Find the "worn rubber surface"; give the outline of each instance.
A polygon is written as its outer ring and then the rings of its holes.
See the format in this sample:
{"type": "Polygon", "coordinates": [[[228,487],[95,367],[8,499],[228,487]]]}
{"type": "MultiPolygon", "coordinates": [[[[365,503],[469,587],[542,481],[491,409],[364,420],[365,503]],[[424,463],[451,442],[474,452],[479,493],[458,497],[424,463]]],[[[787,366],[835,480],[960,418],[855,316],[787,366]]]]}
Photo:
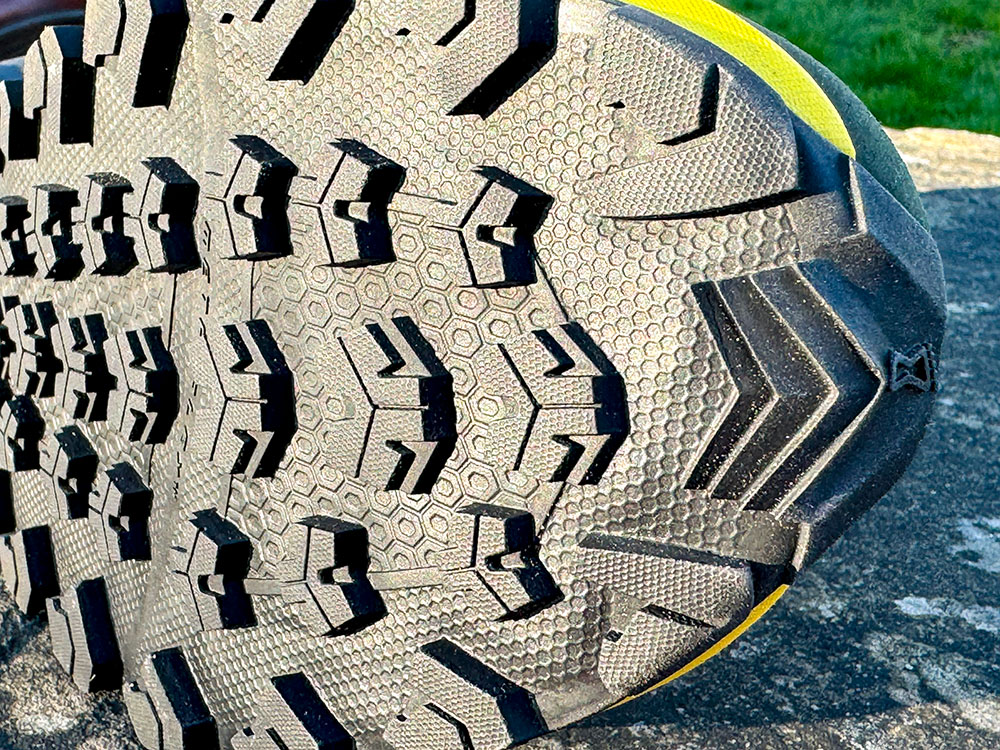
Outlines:
{"type": "Polygon", "coordinates": [[[821,138],[748,68],[705,40],[642,10],[600,2],[391,0],[91,0],[84,27],[51,27],[0,84],[3,432],[0,561],[6,586],[27,614],[47,613],[56,656],[82,690],[121,688],[140,741],[149,748],[497,750],[572,722],[650,687],[726,643],[895,481],[907,464],[930,412],[944,314],[940,262],[929,234],[863,166],[821,138]]]}

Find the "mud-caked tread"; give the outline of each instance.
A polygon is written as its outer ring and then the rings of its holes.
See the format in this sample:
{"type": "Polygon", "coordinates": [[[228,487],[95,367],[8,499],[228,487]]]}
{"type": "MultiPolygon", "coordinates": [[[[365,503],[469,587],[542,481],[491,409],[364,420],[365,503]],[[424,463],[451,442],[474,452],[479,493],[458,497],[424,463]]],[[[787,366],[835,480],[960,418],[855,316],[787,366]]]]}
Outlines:
{"type": "Polygon", "coordinates": [[[530,616],[560,600],[563,596],[551,575],[539,559],[534,515],[527,512],[495,505],[475,504],[464,508],[455,516],[449,532],[450,540],[456,553],[454,558],[462,564],[449,571],[449,585],[461,589],[479,590],[481,595],[475,606],[481,611],[488,612],[497,620],[520,619],[530,616]]]}
{"type": "Polygon", "coordinates": [[[430,492],[456,444],[456,417],[452,377],[412,317],[402,316],[383,323],[372,323],[341,338],[342,356],[336,355],[339,365],[337,376],[347,380],[343,387],[354,391],[355,417],[343,420],[344,438],[334,457],[342,469],[380,489],[419,494],[430,492]]]}
{"type": "Polygon", "coordinates": [[[202,319],[201,324],[201,343],[212,366],[214,378],[201,384],[211,396],[213,427],[201,449],[202,456],[233,475],[251,477],[270,477],[277,471],[296,429],[293,375],[266,322],[258,319],[238,323],[221,325],[211,319],[202,319]]]}
{"type": "Polygon", "coordinates": [[[231,739],[233,750],[356,750],[356,742],[337,719],[305,673],[299,672],[272,677],[255,711],[255,718],[250,726],[234,735],[231,739]]]}
{"type": "Polygon", "coordinates": [[[221,750],[218,725],[207,705],[201,688],[181,648],[176,647],[154,652],[143,667],[143,683],[131,682],[124,687],[125,704],[139,740],[148,750],[221,750]]]}
{"type": "Polygon", "coordinates": [[[230,139],[218,164],[210,168],[206,175],[204,213],[207,217],[208,241],[212,255],[226,259],[257,261],[282,257],[293,253],[288,214],[289,193],[293,178],[298,174],[298,169],[290,160],[262,138],[254,135],[240,135],[230,139]]]}
{"type": "Polygon", "coordinates": [[[147,445],[164,443],[179,412],[179,377],[172,357],[165,343],[162,329],[156,325],[144,329],[124,331],[108,341],[106,345],[108,373],[115,381],[115,389],[109,394],[108,409],[108,420],[126,439],[147,445]]]}
{"type": "Polygon", "coordinates": [[[131,106],[139,108],[170,105],[182,49],[186,39],[189,22],[187,0],[95,0],[85,16],[84,39],[81,58],[89,65],[102,68],[111,59],[121,56],[139,60],[137,65],[117,65],[116,74],[126,77],[128,90],[132,92],[131,106]]]}
{"type": "Polygon", "coordinates": [[[330,265],[351,267],[373,265],[392,262],[395,258],[388,212],[389,205],[405,179],[405,168],[356,140],[341,139],[332,143],[322,153],[322,168],[316,177],[297,180],[293,188],[291,205],[289,209],[293,245],[299,246],[309,242],[320,246],[328,253],[330,265]]]}
{"type": "Polygon", "coordinates": [[[198,623],[202,630],[213,630],[254,627],[257,623],[252,600],[245,583],[249,574],[253,550],[250,539],[233,524],[220,516],[215,510],[197,511],[180,529],[181,538],[170,550],[173,574],[185,580],[186,602],[192,621],[198,623]]]}
{"type": "Polygon", "coordinates": [[[391,722],[383,735],[391,745],[401,750],[411,747],[438,747],[450,750],[494,750],[524,741],[545,731],[546,725],[532,694],[477,659],[452,641],[441,639],[423,645],[413,661],[410,688],[413,694],[410,702],[391,722]]]}
{"type": "Polygon", "coordinates": [[[121,688],[123,674],[123,663],[111,613],[106,584],[102,577],[83,581],[59,596],[50,598],[46,601],[53,651],[57,660],[81,691],[92,692],[121,688]]]}
{"type": "Polygon", "coordinates": [[[148,528],[154,494],[133,466],[126,462],[121,462],[101,472],[90,498],[88,516],[104,545],[108,559],[113,562],[132,560],[150,560],[152,555],[148,528]]]}
{"type": "Polygon", "coordinates": [[[47,526],[35,526],[0,537],[0,577],[19,609],[27,615],[32,616],[44,611],[46,598],[60,594],[60,587],[52,543],[51,529],[47,526]]]}

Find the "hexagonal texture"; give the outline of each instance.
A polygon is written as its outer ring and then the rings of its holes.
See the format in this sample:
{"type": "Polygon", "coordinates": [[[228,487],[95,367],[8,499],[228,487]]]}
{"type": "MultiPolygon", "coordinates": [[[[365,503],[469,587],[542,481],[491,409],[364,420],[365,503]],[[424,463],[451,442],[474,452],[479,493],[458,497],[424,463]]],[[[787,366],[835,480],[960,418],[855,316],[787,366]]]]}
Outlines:
{"type": "Polygon", "coordinates": [[[863,168],[825,142],[746,66],[696,35],[632,8],[603,2],[307,0],[94,0],[85,32],[50,30],[0,86],[0,268],[8,285],[0,328],[0,559],[20,604],[36,612],[48,602],[60,656],[78,682],[118,672],[103,622],[104,601],[118,642],[127,703],[141,741],[152,748],[341,746],[495,750],[591,713],[668,676],[725,636],[836,537],[894,478],[912,451],[933,399],[942,298],[930,239],[863,168]]]}

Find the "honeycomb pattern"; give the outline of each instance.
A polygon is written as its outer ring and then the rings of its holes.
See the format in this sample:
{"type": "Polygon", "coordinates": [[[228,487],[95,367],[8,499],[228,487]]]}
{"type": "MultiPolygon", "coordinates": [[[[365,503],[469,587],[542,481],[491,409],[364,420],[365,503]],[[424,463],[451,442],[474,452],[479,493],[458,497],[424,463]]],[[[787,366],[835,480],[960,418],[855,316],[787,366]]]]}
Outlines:
{"type": "MultiPolygon", "coordinates": [[[[454,510],[459,497],[488,501],[497,493],[500,481],[491,467],[468,456],[460,443],[429,499],[374,490],[323,463],[323,442],[337,439],[336,422],[343,414],[336,387],[321,375],[332,370],[330,350],[355,327],[354,321],[385,321],[396,315],[408,315],[420,321],[421,329],[454,377],[456,394],[469,393],[476,387],[474,362],[485,340],[496,342],[529,329],[536,323],[558,319],[554,302],[546,290],[539,295],[522,290],[496,290],[462,289],[457,300],[433,288],[422,287],[421,279],[439,277],[438,285],[448,290],[452,285],[442,283],[450,265],[457,277],[461,257],[447,257],[427,247],[418,228],[405,224],[398,215],[393,223],[396,262],[362,269],[332,269],[303,254],[292,255],[274,275],[265,272],[254,287],[255,314],[282,321],[278,342],[309,404],[300,416],[300,434],[292,443],[287,471],[292,477],[283,496],[281,479],[265,488],[277,505],[302,509],[295,519],[307,515],[318,493],[320,510],[361,523],[369,528],[374,564],[383,568],[411,568],[427,564],[435,553],[443,551],[447,536],[447,513],[454,510]],[[312,425],[321,425],[318,434],[301,437],[312,425]],[[504,300],[500,310],[490,307],[494,299],[504,300]]],[[[278,536],[288,522],[277,518],[280,529],[256,512],[261,542],[265,530],[278,536]]],[[[460,434],[472,428],[468,414],[459,407],[458,426],[460,434]]]]}
{"type": "MultiPolygon", "coordinates": [[[[78,425],[105,467],[127,460],[154,491],[148,530],[155,550],[177,545],[183,518],[213,508],[253,541],[250,579],[256,626],[203,632],[191,622],[176,583],[157,562],[95,570],[96,540],[88,524],[61,527],[40,473],[14,474],[15,511],[21,525],[53,525],[61,573],[67,583],[104,575],[118,632],[131,634],[121,651],[127,673],[135,673],[150,653],[182,645],[224,738],[251,723],[257,695],[271,676],[303,672],[359,745],[379,742],[388,723],[415,697],[409,671],[421,644],[446,638],[550,707],[599,673],[614,597],[606,569],[581,571],[579,546],[592,534],[655,537],[679,546],[721,548],[741,534],[729,508],[684,486],[685,474],[735,398],[735,388],[690,287],[798,262],[802,253],[787,205],[698,218],[640,220],[606,218],[607,192],[621,191],[622,217],[651,209],[628,190],[660,196],[671,191],[649,154],[699,128],[706,83],[715,64],[736,115],[727,127],[768,134],[739,190],[757,188],[772,167],[775,193],[796,182],[796,156],[767,101],[757,111],[745,75],[722,54],[708,61],[666,26],[653,34],[612,16],[611,7],[562,2],[559,44],[553,57],[489,117],[449,115],[438,74],[442,51],[428,41],[458,5],[436,10],[425,29],[401,36],[399,11],[383,0],[360,0],[308,82],[265,80],[286,41],[276,24],[250,29],[254,0],[189,0],[191,15],[169,108],[132,109],[122,91],[135,95],[137,51],[128,45],[96,77],[94,146],[59,145],[51,123],[43,129],[38,160],[12,160],[3,171],[3,195],[32,195],[37,184],[85,185],[87,173],[143,174],[143,160],[168,157],[203,186],[230,138],[258,137],[289,158],[300,178],[321,173],[333,142],[354,140],[406,169],[404,183],[387,206],[393,258],[364,268],[332,265],[324,242],[297,238],[290,256],[233,261],[219,242],[218,224],[204,208],[196,220],[198,266],[179,276],[137,268],[120,277],[85,276],[82,283],[25,277],[17,292],[22,299],[49,299],[61,317],[101,313],[110,333],[159,327],[178,372],[180,414],[162,444],[141,446],[100,422],[78,425]],[[329,461],[351,405],[329,376],[342,338],[364,326],[412,317],[453,380],[458,443],[429,493],[377,490],[329,461]],[[498,346],[568,323],[579,323],[626,383],[631,432],[598,483],[584,486],[549,481],[498,460],[528,410],[522,390],[495,387],[511,375],[498,346]],[[190,455],[203,405],[197,319],[266,321],[294,379],[296,430],[273,477],[240,476],[190,455]],[[267,589],[285,560],[294,523],[319,513],[359,524],[367,530],[373,582],[386,605],[387,616],[358,632],[331,638],[303,637],[299,622],[267,589]],[[497,620],[472,591],[449,586],[442,572],[452,548],[456,514],[473,503],[531,513],[540,537],[538,556],[563,598],[524,619],[497,620]],[[480,288],[471,283],[467,260],[451,235],[481,190],[484,167],[509,173],[552,200],[533,238],[534,280],[513,288],[480,288]],[[148,132],[164,133],[161,153],[150,154],[148,132]],[[603,183],[623,165],[638,170],[603,183]],[[666,88],[691,106],[680,106],[662,94],[666,88]],[[618,73],[657,70],[641,78],[618,73]]],[[[613,566],[620,588],[651,583],[688,590],[689,609],[705,617],[742,584],[734,574],[721,581],[635,561],[613,566]]],[[[55,398],[37,403],[48,425],[75,421],[55,398]]],[[[685,168],[689,180],[678,188],[690,203],[713,177],[685,168]]],[[[668,657],[687,655],[692,646],[666,635],[659,640],[668,657]]],[[[278,3],[294,18],[311,0],[278,3]]]]}
{"type": "Polygon", "coordinates": [[[621,114],[632,118],[638,126],[649,128],[660,143],[692,133],[700,127],[702,116],[702,103],[708,66],[689,55],[678,54],[676,39],[659,35],[651,28],[637,23],[621,23],[608,26],[599,44],[601,53],[630,60],[630,65],[610,66],[605,70],[602,102],[621,110],[621,114]],[[674,83],[673,96],[669,99],[662,96],[662,82],[666,80],[674,83]]]}
{"type": "Polygon", "coordinates": [[[733,396],[733,385],[715,345],[710,339],[689,285],[709,278],[724,279],[750,269],[767,269],[796,261],[798,245],[785,209],[780,206],[725,219],[705,218],[678,222],[620,223],[605,220],[601,225],[607,257],[586,263],[574,253],[551,259],[553,282],[565,303],[582,314],[582,322],[619,367],[627,383],[638,383],[633,432],[621,451],[626,460],[611,465],[609,485],[620,489],[614,493],[569,488],[553,519],[551,533],[575,534],[576,519],[594,518],[610,533],[665,537],[693,546],[736,534],[736,524],[721,513],[714,518],[703,498],[683,490],[683,476],[733,396]],[[618,305],[605,300],[607,288],[622,289],[622,300],[618,305]],[[642,325],[640,335],[635,335],[635,323],[642,325]]]}
{"type": "MultiPolygon", "coordinates": [[[[235,96],[251,56],[230,30],[218,32],[225,102],[233,122],[254,121],[258,131],[307,173],[323,140],[350,136],[407,168],[405,193],[461,203],[478,188],[469,176],[481,163],[507,170],[553,197],[551,210],[535,236],[542,279],[528,287],[494,290],[465,287],[462,259],[442,243],[424,215],[403,204],[389,204],[395,262],[363,269],[329,268],[322,246],[301,247],[281,264],[262,264],[253,284],[251,315],[279,321],[274,333],[301,390],[300,426],[281,473],[270,483],[234,489],[230,514],[260,546],[260,574],[272,573],[284,553],[282,536],[289,523],[318,511],[363,524],[368,529],[373,571],[408,570],[431,564],[446,549],[451,514],[467,502],[490,502],[522,508],[551,508],[556,495],[532,477],[495,470],[495,442],[487,425],[518,407],[492,392],[485,348],[564,321],[570,310],[620,370],[633,396],[633,431],[599,487],[566,487],[552,511],[541,555],[567,599],[523,624],[475,624],[496,647],[475,656],[533,691],[549,690],[597,667],[600,625],[584,616],[603,596],[573,575],[573,548],[587,531],[662,533],[682,544],[736,533],[736,526],[706,501],[681,490],[683,472],[722,414],[734,388],[688,288],[692,282],[785,264],[795,259],[798,246],[783,207],[720,218],[650,222],[619,222],[596,218],[576,186],[628,159],[621,132],[630,127],[609,116],[590,40],[570,35],[561,40],[555,58],[486,123],[473,117],[440,118],[431,104],[433,84],[418,74],[424,50],[385,33],[361,4],[340,36],[337,64],[320,70],[331,81],[321,104],[316,89],[288,90],[288,108],[275,109],[265,100],[235,96]],[[434,491],[425,497],[373,491],[324,463],[324,442],[336,439],[335,422],[344,407],[322,375],[329,367],[324,352],[359,322],[384,321],[399,314],[414,317],[454,378],[460,440],[434,491]],[[328,118],[353,123],[350,132],[326,134],[328,118]],[[332,92],[361,90],[366,106],[332,92]],[[301,113],[292,142],[286,111],[301,113]],[[431,165],[422,156],[429,148],[440,154],[431,165]],[[387,78],[401,83],[388,89],[376,82],[387,78]]],[[[324,674],[317,684],[342,686],[348,695],[359,678],[324,674]]],[[[232,691],[221,674],[209,690],[232,691]]],[[[365,731],[378,731],[384,718],[374,714],[365,731]]],[[[438,590],[419,593],[442,607],[438,590]]],[[[382,642],[408,638],[405,627],[382,642]]],[[[389,681],[380,681],[372,689],[391,689],[389,681]]],[[[390,613],[402,604],[386,599],[390,613]]]]}

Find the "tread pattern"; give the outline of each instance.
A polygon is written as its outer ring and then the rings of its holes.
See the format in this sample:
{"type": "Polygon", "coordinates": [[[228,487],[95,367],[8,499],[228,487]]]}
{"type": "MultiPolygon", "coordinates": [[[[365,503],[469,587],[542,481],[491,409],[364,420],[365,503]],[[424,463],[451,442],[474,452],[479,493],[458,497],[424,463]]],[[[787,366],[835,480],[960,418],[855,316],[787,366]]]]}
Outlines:
{"type": "Polygon", "coordinates": [[[425,745],[456,750],[494,750],[524,741],[545,732],[546,726],[531,693],[490,668],[449,640],[441,639],[424,645],[415,659],[411,688],[415,697],[385,731],[385,740],[401,750],[425,745]]]}
{"type": "MultiPolygon", "coordinates": [[[[272,0],[252,0],[240,4],[240,10],[224,12],[218,20],[226,26],[237,27],[263,49],[258,58],[261,68],[267,72],[270,81],[298,81],[308,83],[324,60],[355,7],[355,0],[313,0],[309,3],[289,4],[276,3],[272,0]],[[287,43],[276,43],[277,38],[288,39],[287,43]]],[[[230,2],[222,4],[231,9],[234,3],[230,2]]]]}
{"type": "Polygon", "coordinates": [[[552,202],[552,197],[513,176],[495,167],[481,167],[475,172],[484,179],[484,184],[458,227],[453,230],[467,264],[471,285],[482,288],[501,288],[531,285],[537,281],[535,235],[547,214],[552,202]]]}
{"type": "Polygon", "coordinates": [[[92,524],[105,545],[108,559],[113,562],[128,560],[151,560],[151,548],[148,528],[153,496],[152,492],[132,465],[125,462],[121,462],[102,472],[90,499],[88,514],[92,524]]]}
{"type": "Polygon", "coordinates": [[[83,29],[78,26],[46,27],[37,42],[28,50],[24,64],[23,106],[25,110],[40,114],[42,121],[52,123],[60,144],[77,144],[92,143],[94,131],[95,69],[83,60],[83,29]]]}
{"type": "Polygon", "coordinates": [[[0,535],[6,535],[15,531],[18,525],[11,480],[10,472],[6,471],[0,471],[0,535]]]}
{"type": "Polygon", "coordinates": [[[118,57],[137,59],[137,64],[121,65],[116,67],[117,74],[128,76],[127,88],[132,92],[132,107],[170,106],[175,81],[189,23],[186,0],[92,0],[93,7],[88,5],[85,21],[82,59],[89,65],[99,68],[108,64],[111,58],[118,57]]]}
{"type": "MultiPolygon", "coordinates": [[[[30,276],[35,274],[37,270],[33,255],[29,252],[27,238],[27,227],[30,215],[27,199],[20,196],[5,196],[0,199],[0,262],[3,274],[9,276],[30,276]]],[[[4,115],[0,111],[0,119],[4,115]]]]}
{"type": "Polygon", "coordinates": [[[87,693],[121,688],[123,673],[123,663],[112,619],[105,581],[101,578],[84,581],[62,595],[47,599],[46,603],[54,653],[61,666],[68,672],[77,688],[87,693]]]}
{"type": "Polygon", "coordinates": [[[197,511],[183,527],[181,541],[171,548],[171,558],[174,574],[186,580],[186,589],[190,594],[191,621],[199,623],[201,630],[214,630],[253,627],[257,622],[251,597],[247,592],[245,582],[249,574],[253,550],[250,539],[233,524],[223,518],[214,510],[197,511]]]}
{"type": "Polygon", "coordinates": [[[84,255],[84,267],[88,272],[100,275],[124,275],[138,264],[134,238],[125,233],[125,196],[133,192],[133,187],[127,178],[111,173],[90,174],[85,207],[85,226],[89,249],[84,255]]]}
{"type": "Polygon", "coordinates": [[[59,184],[35,185],[33,203],[18,195],[0,197],[0,257],[4,273],[9,276],[34,276],[40,267],[45,278],[56,280],[75,279],[82,271],[103,276],[126,275],[140,264],[149,272],[182,273],[200,267],[194,224],[200,191],[199,185],[175,160],[165,157],[144,159],[133,178],[106,172],[90,174],[82,190],[59,184]],[[140,189],[136,192],[132,179],[140,189]]]}
{"type": "Polygon", "coordinates": [[[442,48],[438,71],[439,92],[444,109],[451,115],[477,115],[486,119],[527,82],[554,54],[557,42],[558,1],[552,0],[519,0],[515,3],[505,3],[498,0],[479,0],[473,3],[450,3],[446,13],[428,14],[418,2],[405,5],[398,22],[424,39],[442,48]]]}
{"type": "Polygon", "coordinates": [[[82,226],[78,221],[80,202],[78,191],[67,186],[56,184],[43,184],[35,187],[34,207],[32,212],[33,230],[29,237],[29,247],[45,278],[62,281],[76,278],[84,268],[82,226]]]}
{"type": "Polygon", "coordinates": [[[292,228],[292,243],[297,246],[307,242],[322,244],[329,256],[330,265],[352,267],[389,263],[395,260],[387,208],[405,180],[405,168],[356,140],[337,140],[322,154],[322,171],[316,179],[297,179],[289,212],[292,228]]]}
{"type": "Polygon", "coordinates": [[[53,552],[51,532],[49,526],[36,526],[11,533],[0,538],[0,575],[18,608],[28,616],[36,615],[45,609],[45,601],[48,597],[57,596],[60,591],[58,576],[53,552]]]}
{"type": "Polygon", "coordinates": [[[200,687],[181,648],[175,647],[155,652],[147,661],[145,670],[145,689],[136,681],[127,685],[124,692],[125,704],[139,740],[148,750],[220,750],[217,722],[207,705],[200,687]]]}
{"type": "Polygon", "coordinates": [[[560,600],[562,595],[551,576],[539,559],[534,517],[530,513],[500,506],[477,504],[463,508],[456,516],[450,532],[451,542],[463,558],[461,565],[450,572],[450,585],[459,588],[477,588],[485,591],[487,603],[477,602],[477,609],[487,612],[496,620],[522,619],[530,616],[560,600]]]}
{"type": "Polygon", "coordinates": [[[10,299],[4,318],[5,327],[14,347],[14,353],[8,360],[9,366],[6,376],[10,386],[15,392],[28,397],[47,398],[61,395],[65,381],[65,366],[61,357],[62,353],[56,349],[53,334],[58,326],[58,319],[53,304],[47,301],[21,304],[10,299]]]}
{"type": "Polygon", "coordinates": [[[754,566],[747,561],[705,553],[666,543],[593,533],[586,537],[576,551],[577,569],[582,578],[601,588],[603,595],[604,635],[597,668],[602,681],[613,694],[626,695],[642,689],[685,664],[706,647],[717,634],[744,620],[752,608],[755,593],[754,566]]]}
{"type": "Polygon", "coordinates": [[[278,258],[292,253],[288,212],[290,186],[299,169],[292,162],[258,136],[240,135],[231,140],[225,164],[208,172],[209,181],[206,186],[206,204],[203,209],[208,235],[207,242],[215,254],[225,258],[255,261],[278,258]]]}
{"type": "Polygon", "coordinates": [[[155,157],[142,161],[145,174],[140,178],[141,202],[136,216],[127,216],[126,221],[140,241],[140,264],[150,272],[182,273],[200,267],[200,261],[195,233],[195,217],[200,195],[200,186],[175,160],[167,157],[155,157]]]}
{"type": "Polygon", "coordinates": [[[340,339],[343,354],[338,377],[356,379],[357,386],[345,385],[355,391],[353,402],[358,415],[345,421],[343,442],[334,450],[337,462],[343,469],[381,489],[416,494],[429,493],[456,444],[456,417],[452,377],[411,317],[397,317],[386,323],[373,323],[340,339]]]}
{"type": "Polygon", "coordinates": [[[315,748],[319,750],[355,750],[357,744],[332,713],[309,679],[302,672],[272,677],[256,710],[254,723],[231,739],[233,750],[287,750],[302,748],[315,748]]]}
{"type": "Polygon", "coordinates": [[[108,369],[107,346],[114,353],[115,342],[108,344],[109,336],[103,316],[99,314],[90,314],[79,317],[62,318],[58,331],[60,341],[59,350],[65,355],[66,375],[66,386],[63,406],[77,419],[89,422],[101,422],[108,419],[110,396],[118,382],[108,369]]]}
{"type": "MultiPolygon", "coordinates": [[[[620,29],[621,38],[606,43],[634,45],[650,56],[644,61],[650,64],[637,69],[650,79],[696,81],[697,90],[679,95],[698,99],[697,107],[680,109],[684,113],[695,113],[692,119],[656,109],[652,102],[628,99],[623,112],[633,112],[644,126],[656,129],[651,138],[662,145],[649,156],[591,181],[590,208],[600,215],[627,220],[676,219],[734,214],[787,202],[805,187],[799,163],[796,126],[775,93],[770,100],[761,96],[761,92],[738,81],[732,72],[712,65],[693,66],[658,46],[671,44],[667,39],[659,39],[641,26],[631,24],[620,29]]],[[[621,81],[611,82],[609,96],[619,97],[621,81]]],[[[639,9],[624,11],[634,16],[639,9]]],[[[613,75],[628,75],[625,71],[613,75]]]]}
{"type": "Polygon", "coordinates": [[[40,467],[40,443],[45,430],[45,424],[34,402],[27,396],[14,396],[0,404],[0,428],[7,446],[7,450],[0,451],[0,460],[3,464],[2,469],[11,472],[31,471],[40,467]]]}
{"type": "Polygon", "coordinates": [[[213,390],[212,401],[219,419],[206,458],[225,467],[231,474],[249,477],[269,477],[275,474],[296,429],[293,377],[283,356],[272,336],[268,324],[262,320],[251,320],[243,323],[220,326],[209,320],[202,320],[202,339],[218,380],[204,385],[213,390]]]}
{"type": "Polygon", "coordinates": [[[386,613],[385,603],[367,578],[369,559],[367,530],[360,525],[329,517],[315,516],[298,521],[281,570],[283,581],[281,597],[285,605],[294,606],[311,634],[321,636],[333,636],[354,633],[381,619],[386,613]]]}
{"type": "Polygon", "coordinates": [[[624,383],[616,368],[578,323],[569,323],[549,329],[540,329],[507,344],[499,344],[501,352],[531,405],[522,440],[511,466],[548,481],[586,485],[598,482],[629,432],[629,419],[624,383]]]}
{"type": "Polygon", "coordinates": [[[20,78],[6,78],[0,81],[0,152],[3,158],[2,163],[35,159],[38,155],[40,136],[40,118],[32,111],[26,112],[24,106],[24,81],[20,78]]]}
{"type": "Polygon", "coordinates": [[[164,343],[161,329],[157,326],[123,332],[108,341],[106,348],[108,372],[117,386],[108,399],[108,419],[127,439],[144,444],[157,444],[165,441],[179,410],[179,379],[173,360],[164,343]]]}
{"type": "Polygon", "coordinates": [[[845,327],[798,269],[789,267],[696,287],[695,294],[737,385],[739,396],[686,482],[689,489],[710,490],[714,497],[737,500],[748,510],[783,510],[795,486],[847,432],[877,397],[881,389],[881,376],[845,327]]]}
{"type": "Polygon", "coordinates": [[[42,468],[51,478],[57,515],[65,519],[79,519],[89,517],[89,506],[97,475],[99,461],[97,453],[82,432],[76,426],[72,425],[46,436],[47,449],[42,459],[42,468]]]}

